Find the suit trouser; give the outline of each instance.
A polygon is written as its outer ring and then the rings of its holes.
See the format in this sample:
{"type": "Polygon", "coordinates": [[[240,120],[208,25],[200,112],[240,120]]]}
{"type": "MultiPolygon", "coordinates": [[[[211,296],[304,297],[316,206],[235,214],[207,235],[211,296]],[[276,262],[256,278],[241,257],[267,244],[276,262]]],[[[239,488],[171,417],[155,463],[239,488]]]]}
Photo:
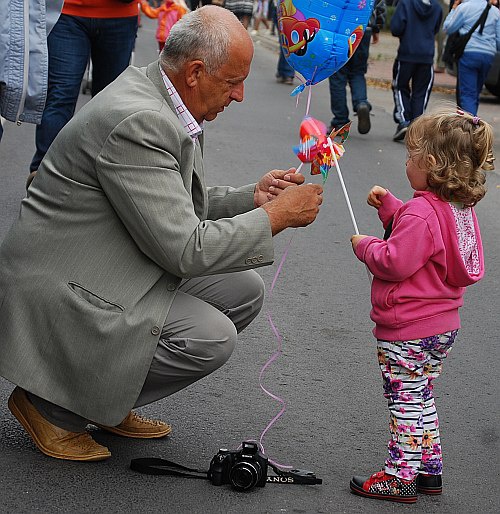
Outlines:
{"type": "MultiPolygon", "coordinates": [[[[264,297],[264,284],[260,276],[252,270],[228,274],[222,274],[184,280],[181,284],[165,321],[156,351],[143,387],[135,403],[135,407],[143,406],[175,393],[216,370],[228,360],[235,347],[238,333],[244,329],[258,314],[262,308],[264,297]]],[[[27,394],[37,410],[51,423],[64,429],[76,432],[84,431],[87,424],[91,421],[32,394],[27,394]]]]}

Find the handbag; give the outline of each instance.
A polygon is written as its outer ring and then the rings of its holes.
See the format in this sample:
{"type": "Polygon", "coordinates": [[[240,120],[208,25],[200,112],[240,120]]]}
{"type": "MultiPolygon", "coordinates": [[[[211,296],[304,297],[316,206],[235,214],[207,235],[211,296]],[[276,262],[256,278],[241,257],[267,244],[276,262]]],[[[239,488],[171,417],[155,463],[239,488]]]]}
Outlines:
{"type": "Polygon", "coordinates": [[[448,66],[452,68],[455,63],[462,57],[466,46],[470,38],[479,25],[481,25],[480,33],[482,33],[491,4],[489,2],[479,18],[467,33],[462,35],[457,31],[448,35],[442,57],[443,62],[448,66]]]}

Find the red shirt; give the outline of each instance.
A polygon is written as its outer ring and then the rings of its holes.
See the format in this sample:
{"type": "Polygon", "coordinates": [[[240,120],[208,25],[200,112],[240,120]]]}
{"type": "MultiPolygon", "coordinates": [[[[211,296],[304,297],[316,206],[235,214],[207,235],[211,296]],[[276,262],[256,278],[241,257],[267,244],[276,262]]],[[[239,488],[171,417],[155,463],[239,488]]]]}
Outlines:
{"type": "Polygon", "coordinates": [[[138,16],[138,4],[135,0],[129,3],[125,3],[118,0],[65,0],[62,10],[62,14],[90,18],[116,18],[138,16]]]}

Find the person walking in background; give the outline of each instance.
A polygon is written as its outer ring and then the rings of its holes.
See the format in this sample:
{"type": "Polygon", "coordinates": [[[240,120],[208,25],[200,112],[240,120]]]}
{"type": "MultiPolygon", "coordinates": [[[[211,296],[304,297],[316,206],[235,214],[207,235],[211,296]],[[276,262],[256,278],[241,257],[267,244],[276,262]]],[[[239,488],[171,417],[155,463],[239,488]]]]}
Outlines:
{"type": "Polygon", "coordinates": [[[10,0],[8,11],[0,20],[0,142],[3,134],[3,118],[14,123],[29,123],[38,124],[41,120],[46,99],[48,76],[48,57],[47,38],[58,19],[63,4],[63,0],[27,2],[23,0],[10,0]]]}
{"type": "Polygon", "coordinates": [[[258,34],[261,21],[267,30],[270,31],[270,24],[268,20],[269,6],[269,0],[256,0],[256,7],[255,12],[253,18],[253,26],[252,35],[258,34]]]}
{"type": "Polygon", "coordinates": [[[224,7],[234,13],[247,30],[252,19],[253,9],[253,0],[225,0],[224,7]]]}
{"type": "MultiPolygon", "coordinates": [[[[276,79],[278,83],[282,83],[288,85],[293,84],[295,75],[295,71],[293,67],[289,64],[285,57],[283,49],[281,45],[281,38],[278,29],[278,36],[280,44],[279,47],[279,56],[277,66],[276,79]]],[[[275,9],[273,13],[274,19],[274,25],[279,28],[278,17],[279,11],[279,7],[276,0],[272,0],[276,2],[275,3],[275,9]]]]}
{"type": "Polygon", "coordinates": [[[366,75],[368,64],[369,50],[371,40],[375,45],[379,40],[379,32],[383,28],[385,21],[386,5],[385,0],[378,0],[376,3],[362,39],[359,45],[352,56],[342,68],[329,77],[330,101],[333,116],[330,129],[338,129],[349,122],[349,110],[347,104],[347,97],[346,88],[349,83],[353,109],[358,118],[358,132],[362,134],[368,133],[371,127],[370,114],[372,107],[367,98],[366,75]]]}
{"type": "Polygon", "coordinates": [[[450,9],[449,0],[438,0],[442,10],[443,16],[441,24],[440,29],[436,35],[436,51],[434,73],[444,73],[446,70],[446,66],[442,58],[443,51],[446,38],[446,34],[443,28],[443,22],[448,13],[450,9]]]}
{"type": "Polygon", "coordinates": [[[406,173],[414,194],[414,198],[404,204],[383,187],[374,186],[368,196],[368,204],[376,208],[385,229],[392,222],[392,233],[386,240],[364,235],[354,235],[351,239],[354,252],[373,274],[371,319],[375,322],[374,334],[377,339],[378,359],[384,384],[384,395],[388,401],[391,437],[388,446],[389,453],[384,469],[366,478],[353,476],[350,486],[353,493],[369,498],[408,503],[417,501],[417,492],[428,494],[442,494],[442,452],[438,419],[433,394],[433,382],[440,374],[443,363],[456,339],[460,326],[459,310],[462,306],[465,288],[479,281],[484,276],[484,261],[479,227],[473,206],[485,196],[485,174],[483,170],[492,149],[493,133],[491,126],[478,118],[464,112],[448,110],[421,116],[410,125],[406,137],[407,152],[406,173]]]}
{"type": "Polygon", "coordinates": [[[435,49],[435,35],[438,33],[443,15],[442,10],[437,0],[399,0],[395,11],[390,23],[390,27],[392,35],[399,38],[399,45],[396,58],[393,66],[393,74],[392,87],[394,102],[393,117],[398,126],[392,140],[397,141],[403,140],[410,123],[424,112],[429,100],[434,78],[433,66],[435,49]]]}
{"type": "Polygon", "coordinates": [[[157,8],[152,8],[146,0],[140,0],[141,10],[148,18],[158,18],[158,25],[156,33],[156,39],[158,43],[160,53],[164,46],[165,41],[168,36],[173,25],[187,12],[187,8],[183,5],[173,0],[164,0],[162,4],[157,8]]]}
{"type": "Polygon", "coordinates": [[[474,31],[466,45],[462,57],[458,60],[457,71],[457,104],[466,111],[474,115],[478,112],[480,94],[496,53],[500,48],[500,13],[497,8],[489,9],[490,4],[484,0],[470,0],[464,1],[456,0],[443,25],[444,30],[449,34],[459,31],[460,34],[466,34],[481,16],[485,8],[489,8],[485,22],[474,31]]]}
{"type": "Polygon", "coordinates": [[[90,58],[92,62],[92,85],[91,92],[93,97],[116,78],[129,64],[136,38],[138,5],[135,1],[127,2],[116,0],[65,0],[60,17],[48,37],[48,88],[47,99],[40,124],[36,128],[35,138],[36,150],[30,166],[30,173],[27,183],[28,187],[49,147],[60,131],[73,116],[80,90],[82,80],[90,58]]]}

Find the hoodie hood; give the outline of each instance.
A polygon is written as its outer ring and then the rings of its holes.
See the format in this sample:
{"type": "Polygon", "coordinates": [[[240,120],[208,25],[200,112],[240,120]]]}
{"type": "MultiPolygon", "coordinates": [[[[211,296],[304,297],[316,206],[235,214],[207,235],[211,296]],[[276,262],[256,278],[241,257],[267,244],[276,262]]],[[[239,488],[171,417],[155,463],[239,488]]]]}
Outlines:
{"type": "Polygon", "coordinates": [[[428,17],[433,10],[432,4],[433,0],[411,0],[411,2],[417,14],[420,18],[424,18],[428,17]]]}
{"type": "Polygon", "coordinates": [[[424,198],[433,209],[436,214],[438,220],[445,245],[446,261],[446,282],[455,287],[465,287],[479,281],[484,276],[484,258],[478,222],[474,210],[472,210],[473,219],[479,258],[480,270],[478,274],[470,274],[465,265],[462,256],[460,252],[455,217],[450,206],[446,201],[446,208],[439,208],[438,204],[444,202],[438,196],[429,191],[417,191],[414,195],[415,198],[420,197],[424,198]]]}

